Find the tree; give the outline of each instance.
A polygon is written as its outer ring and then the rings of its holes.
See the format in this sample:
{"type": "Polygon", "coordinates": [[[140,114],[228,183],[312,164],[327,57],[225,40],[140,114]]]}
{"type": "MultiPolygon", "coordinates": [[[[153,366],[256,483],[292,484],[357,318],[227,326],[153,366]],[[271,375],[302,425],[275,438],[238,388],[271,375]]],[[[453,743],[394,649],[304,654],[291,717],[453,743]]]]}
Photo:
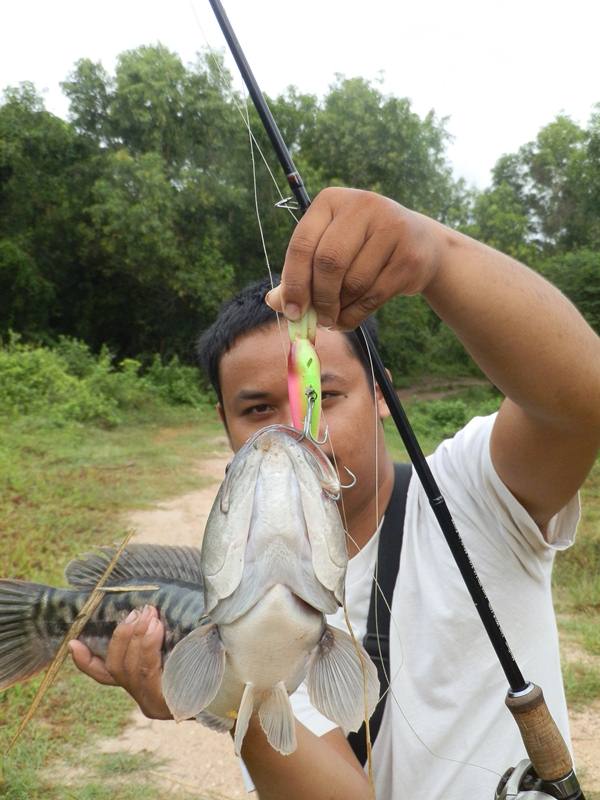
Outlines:
{"type": "Polygon", "coordinates": [[[533,228],[527,208],[522,201],[517,190],[509,182],[503,182],[474,196],[471,223],[463,226],[462,230],[469,235],[525,263],[532,263],[537,257],[539,252],[533,237],[533,228]]]}
{"type": "Polygon", "coordinates": [[[314,128],[306,133],[302,141],[302,153],[318,169],[324,183],[350,185],[383,193],[413,208],[446,222],[456,202],[456,188],[444,152],[448,136],[444,127],[444,120],[438,120],[433,111],[422,119],[412,110],[409,99],[385,95],[369,82],[361,78],[348,79],[340,76],[330,89],[316,118],[314,128]]]}
{"type": "Polygon", "coordinates": [[[540,272],[566,294],[577,307],[592,327],[600,334],[600,250],[593,250],[582,248],[571,252],[555,255],[547,259],[539,265],[540,272]]]}
{"type": "Polygon", "coordinates": [[[80,226],[82,218],[80,185],[90,156],[89,149],[68,124],[46,111],[32,84],[24,84],[18,88],[10,88],[5,91],[0,113],[0,228],[4,322],[28,333],[53,330],[74,301],[65,288],[77,266],[80,247],[80,226]]]}

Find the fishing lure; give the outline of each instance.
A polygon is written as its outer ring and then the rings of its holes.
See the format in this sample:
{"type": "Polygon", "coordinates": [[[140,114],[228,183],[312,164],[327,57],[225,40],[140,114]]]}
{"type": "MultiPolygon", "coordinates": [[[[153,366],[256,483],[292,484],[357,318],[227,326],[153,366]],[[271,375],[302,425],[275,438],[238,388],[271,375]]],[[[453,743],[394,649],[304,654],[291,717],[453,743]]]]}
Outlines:
{"type": "Polygon", "coordinates": [[[317,319],[316,312],[311,307],[298,322],[288,322],[288,330],[290,341],[290,348],[288,356],[288,393],[292,423],[295,428],[301,430],[314,441],[318,441],[321,412],[321,390],[320,361],[314,346],[316,337],[317,319]]]}

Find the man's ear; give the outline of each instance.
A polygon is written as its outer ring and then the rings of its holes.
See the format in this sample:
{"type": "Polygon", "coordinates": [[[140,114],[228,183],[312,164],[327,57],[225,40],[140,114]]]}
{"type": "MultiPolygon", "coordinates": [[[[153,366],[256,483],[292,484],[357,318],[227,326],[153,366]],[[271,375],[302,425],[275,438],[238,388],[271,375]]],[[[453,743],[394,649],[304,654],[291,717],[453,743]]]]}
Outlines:
{"type": "MultiPolygon", "coordinates": [[[[384,420],[390,416],[390,412],[387,404],[383,396],[380,388],[378,384],[376,384],[375,389],[375,394],[377,406],[378,414],[380,420],[384,420]]],[[[385,371],[387,375],[392,383],[392,374],[389,369],[386,368],[385,371]]]]}

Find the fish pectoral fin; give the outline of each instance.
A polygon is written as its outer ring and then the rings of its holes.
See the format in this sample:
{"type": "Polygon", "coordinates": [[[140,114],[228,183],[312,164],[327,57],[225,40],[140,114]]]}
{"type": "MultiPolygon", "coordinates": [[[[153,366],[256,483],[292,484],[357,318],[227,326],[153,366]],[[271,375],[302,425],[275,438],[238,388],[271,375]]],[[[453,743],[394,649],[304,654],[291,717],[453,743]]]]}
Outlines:
{"type": "Polygon", "coordinates": [[[295,720],[287,691],[283,682],[279,682],[262,702],[258,712],[260,723],[270,745],[283,755],[288,755],[296,750],[297,744],[296,739],[295,720]]]}
{"type": "Polygon", "coordinates": [[[229,731],[233,728],[235,720],[232,718],[225,718],[217,716],[205,710],[196,715],[196,720],[205,726],[220,733],[224,733],[229,731]]]}
{"type": "Polygon", "coordinates": [[[180,641],[172,651],[166,662],[162,680],[162,688],[165,700],[175,720],[179,721],[195,717],[209,705],[215,697],[221,685],[225,668],[225,649],[221,641],[216,625],[211,624],[197,628],[180,641]]]}
{"type": "Polygon", "coordinates": [[[254,686],[250,683],[246,683],[237,715],[234,739],[234,750],[236,755],[240,757],[243,740],[247,731],[250,719],[254,709],[254,686]]]}
{"type": "Polygon", "coordinates": [[[358,730],[365,717],[365,689],[366,691],[366,710],[370,718],[379,699],[379,681],[376,667],[361,644],[355,641],[346,633],[328,625],[312,656],[306,679],[306,683],[311,703],[325,716],[338,724],[345,733],[358,730]]]}

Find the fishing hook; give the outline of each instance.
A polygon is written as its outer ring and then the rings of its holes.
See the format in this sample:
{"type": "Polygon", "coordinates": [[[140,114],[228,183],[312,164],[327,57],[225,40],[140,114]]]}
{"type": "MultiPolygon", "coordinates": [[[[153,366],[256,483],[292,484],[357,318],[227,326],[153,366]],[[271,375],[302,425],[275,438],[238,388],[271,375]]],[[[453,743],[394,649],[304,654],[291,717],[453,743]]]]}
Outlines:
{"type": "Polygon", "coordinates": [[[286,210],[294,211],[299,209],[300,207],[297,201],[294,200],[293,196],[289,196],[284,198],[274,203],[275,207],[286,210]]]}
{"type": "Polygon", "coordinates": [[[356,485],[358,480],[356,476],[348,467],[344,466],[344,470],[351,476],[352,480],[350,484],[344,484],[340,483],[340,489],[347,489],[351,488],[356,485]]]}
{"type": "Polygon", "coordinates": [[[304,438],[306,438],[318,445],[323,445],[327,443],[329,431],[327,424],[326,427],[323,439],[321,440],[314,438],[311,433],[311,426],[314,407],[317,401],[317,393],[314,388],[308,387],[305,392],[307,400],[307,409],[302,432],[304,438]]]}

